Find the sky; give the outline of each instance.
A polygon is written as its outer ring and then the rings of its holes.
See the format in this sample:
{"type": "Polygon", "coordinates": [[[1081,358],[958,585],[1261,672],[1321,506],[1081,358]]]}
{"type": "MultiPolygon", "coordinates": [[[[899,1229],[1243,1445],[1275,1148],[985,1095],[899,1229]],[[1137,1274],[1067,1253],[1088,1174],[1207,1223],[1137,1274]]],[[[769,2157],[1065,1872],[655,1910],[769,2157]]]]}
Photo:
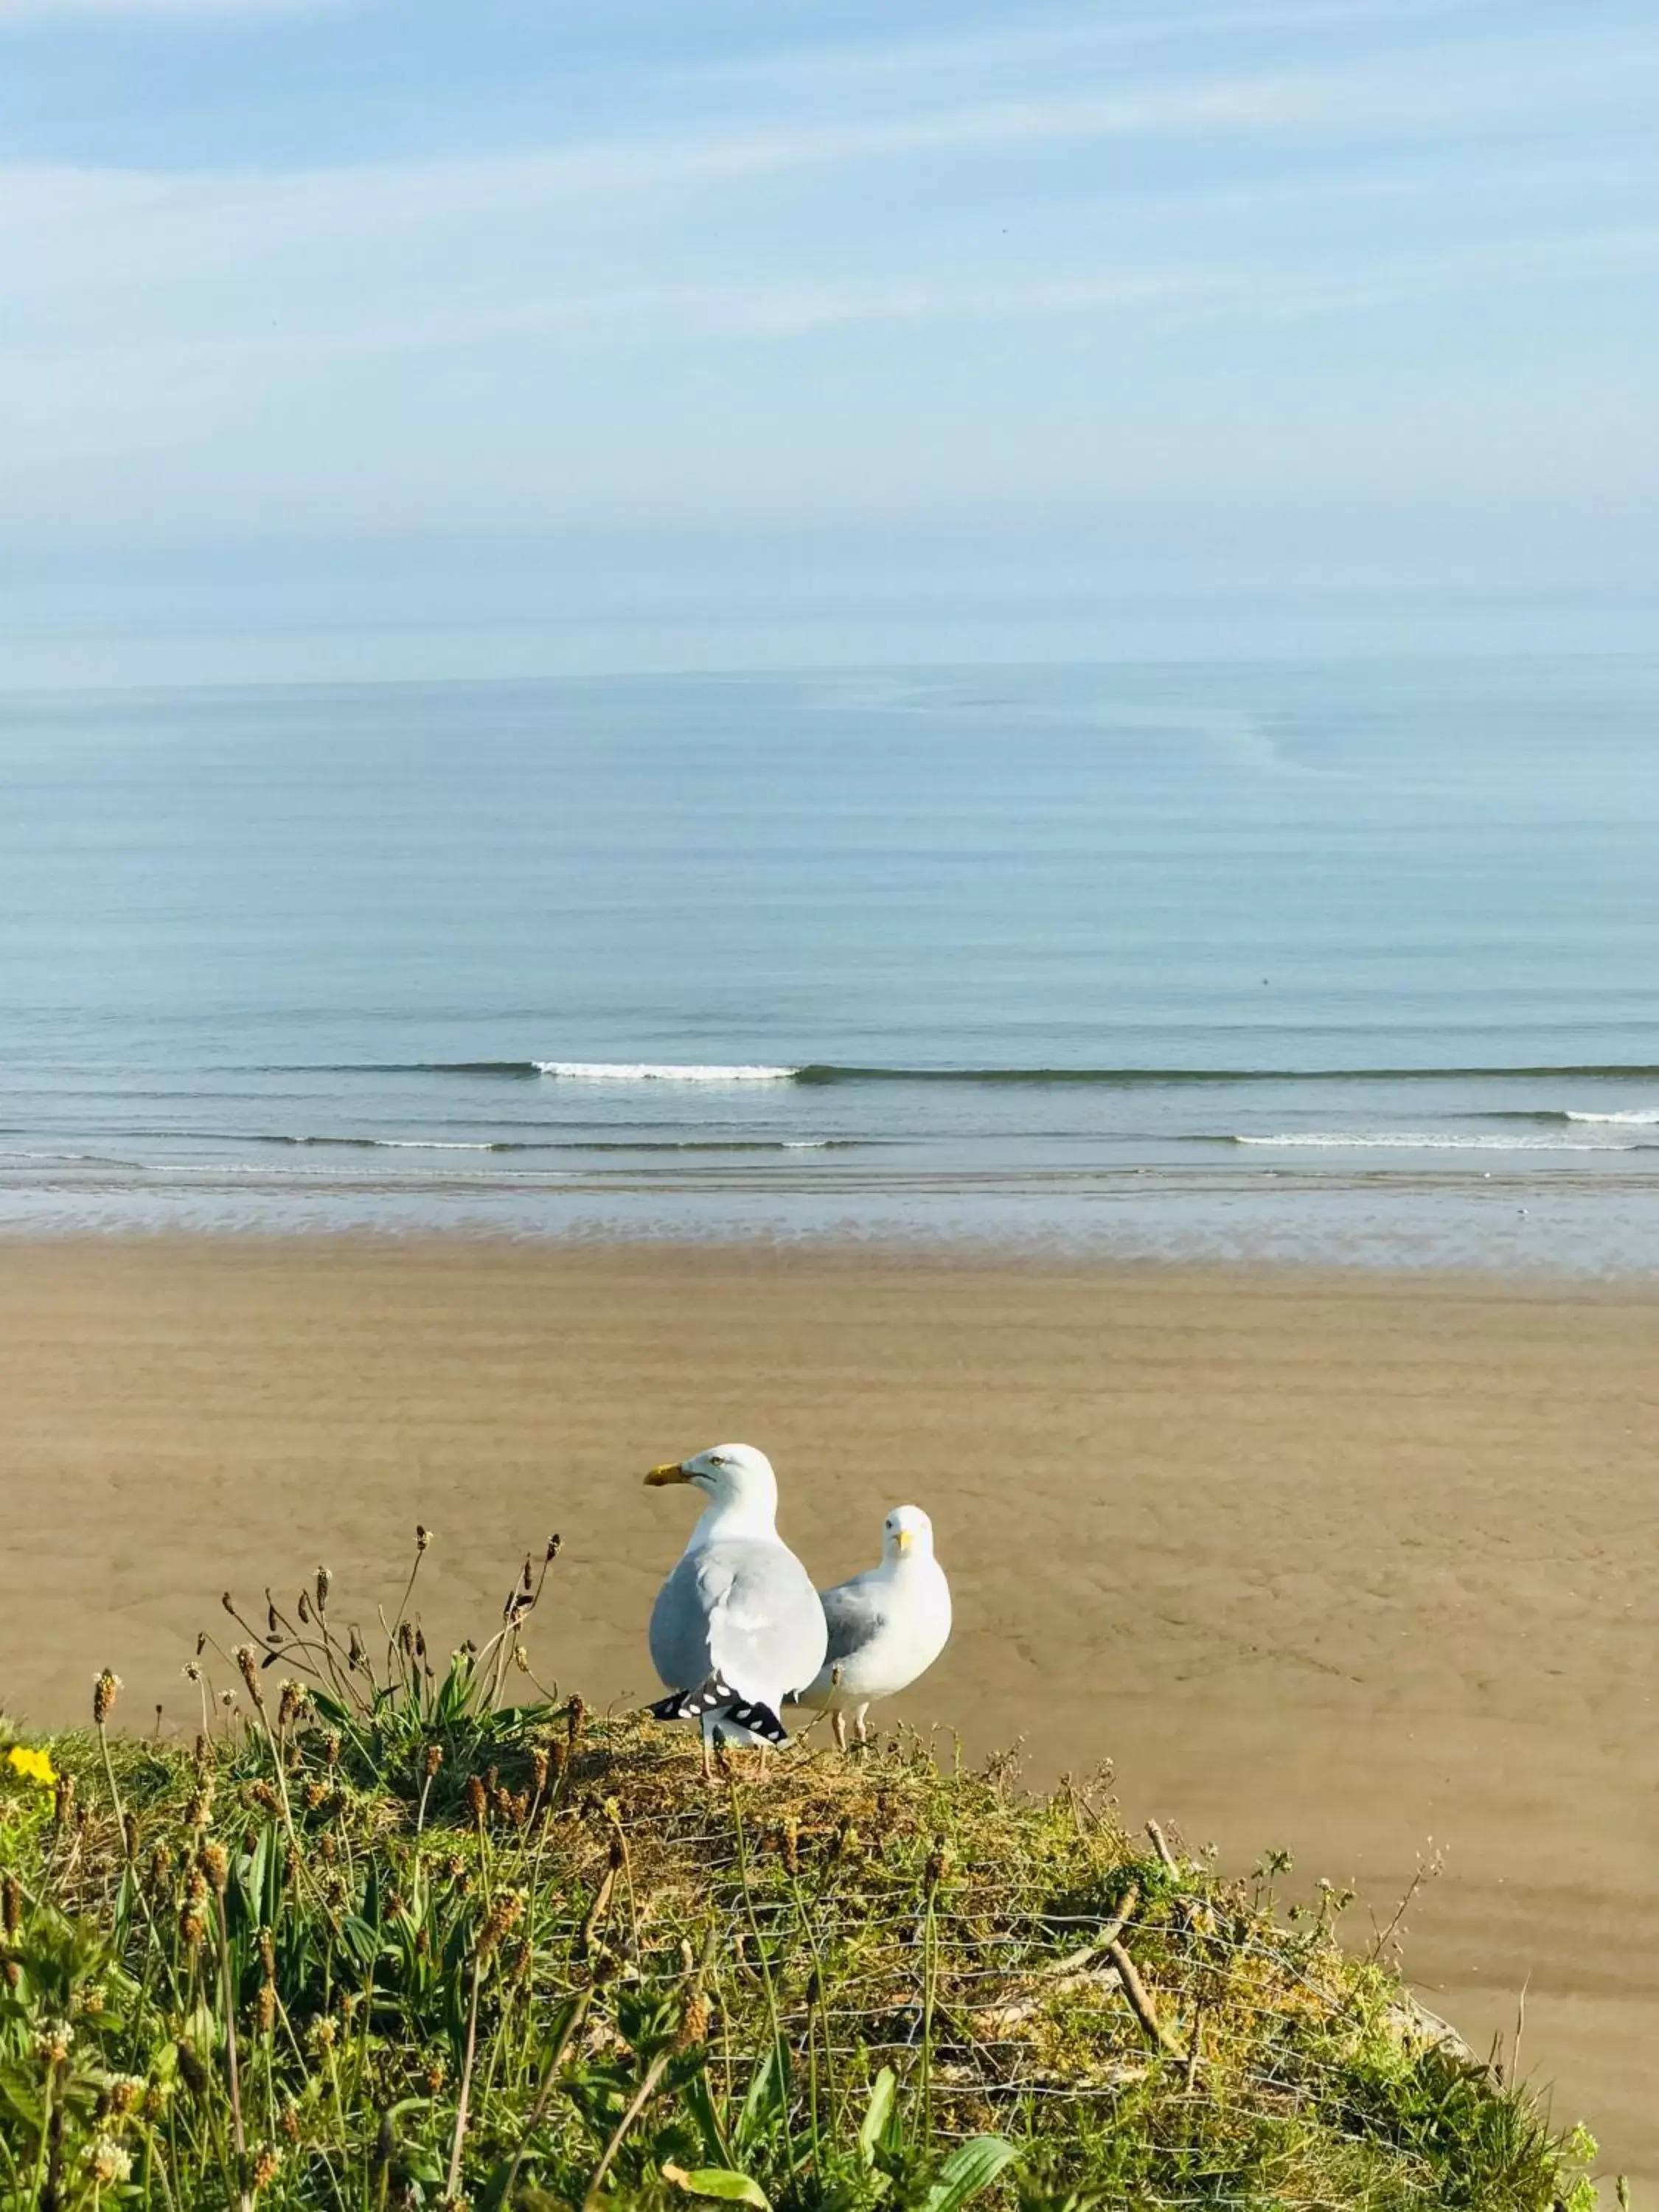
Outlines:
{"type": "Polygon", "coordinates": [[[0,0],[0,685],[517,674],[548,670],[1340,649],[1639,646],[1659,605],[1659,12],[1646,0],[0,0]]]}

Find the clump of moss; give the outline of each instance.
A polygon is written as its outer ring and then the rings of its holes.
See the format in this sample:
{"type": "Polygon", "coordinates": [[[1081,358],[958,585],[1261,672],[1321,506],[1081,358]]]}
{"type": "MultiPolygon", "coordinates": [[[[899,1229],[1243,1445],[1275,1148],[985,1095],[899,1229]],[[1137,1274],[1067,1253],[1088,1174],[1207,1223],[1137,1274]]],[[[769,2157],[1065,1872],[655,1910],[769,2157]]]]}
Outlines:
{"type": "Polygon", "coordinates": [[[1028,1798],[1006,1770],[945,1771],[908,1735],[849,1759],[800,1747],[702,1781],[694,1745],[647,1723],[591,1719],[577,1701],[502,1702],[534,1583],[527,1572],[499,1639],[437,1672],[400,1618],[379,1670],[339,1638],[337,1665],[310,1621],[280,1617],[234,1657],[234,1712],[203,1692],[204,1727],[193,1749],[116,1737],[106,1678],[94,1733],[0,1768],[0,2203],[49,2207],[666,2205],[695,2197],[786,2207],[955,2209],[985,2191],[1036,2212],[1182,2205],[1539,2212],[1588,2196],[1565,2143],[1534,2106],[1419,2012],[1384,1965],[1344,1954],[1324,1915],[1287,1930],[1259,1899],[1154,1835],[1135,1838],[1086,1791],[1028,1798]]]}

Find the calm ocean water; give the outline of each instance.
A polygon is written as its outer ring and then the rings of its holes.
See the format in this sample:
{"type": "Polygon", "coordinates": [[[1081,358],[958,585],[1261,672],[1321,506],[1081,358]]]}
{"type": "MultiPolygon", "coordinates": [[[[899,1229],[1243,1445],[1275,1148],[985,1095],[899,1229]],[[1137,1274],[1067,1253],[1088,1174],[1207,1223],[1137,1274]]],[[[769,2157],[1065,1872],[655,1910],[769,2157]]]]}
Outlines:
{"type": "Polygon", "coordinates": [[[0,1217],[10,1227],[465,1225],[522,1233],[926,1234],[1029,1237],[1127,1252],[1616,1268],[1659,1267],[1659,659],[1612,659],[1017,671],[9,697],[0,703],[0,1217]]]}

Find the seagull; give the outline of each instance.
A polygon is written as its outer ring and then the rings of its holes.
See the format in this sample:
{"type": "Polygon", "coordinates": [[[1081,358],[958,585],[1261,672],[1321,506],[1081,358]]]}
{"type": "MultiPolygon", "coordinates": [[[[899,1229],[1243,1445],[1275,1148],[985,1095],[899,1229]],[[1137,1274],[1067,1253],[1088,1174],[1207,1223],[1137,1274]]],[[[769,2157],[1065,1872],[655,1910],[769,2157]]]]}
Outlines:
{"type": "Polygon", "coordinates": [[[852,1711],[860,1742],[866,1739],[866,1717],[871,1702],[895,1694],[918,1680],[942,1652],[951,1633],[952,1613],[949,1583],[934,1555],[931,1518],[916,1505],[896,1507],[884,1520],[882,1563],[821,1595],[830,1636],[825,1662],[799,1701],[831,1714],[836,1744],[846,1749],[846,1714],[852,1711]]]}
{"type": "Polygon", "coordinates": [[[700,1719],[704,1772],[708,1775],[713,1741],[766,1745],[788,1741],[779,1716],[784,1703],[815,1678],[824,1662],[828,1633],[822,1603],[808,1573],[776,1534],[777,1484],[769,1460],[752,1446],[730,1443],[650,1470],[647,1486],[688,1483],[708,1500],[680,1559],[659,1593],[650,1620],[649,1645],[653,1664],[671,1694],[649,1709],[660,1719],[700,1719]]]}

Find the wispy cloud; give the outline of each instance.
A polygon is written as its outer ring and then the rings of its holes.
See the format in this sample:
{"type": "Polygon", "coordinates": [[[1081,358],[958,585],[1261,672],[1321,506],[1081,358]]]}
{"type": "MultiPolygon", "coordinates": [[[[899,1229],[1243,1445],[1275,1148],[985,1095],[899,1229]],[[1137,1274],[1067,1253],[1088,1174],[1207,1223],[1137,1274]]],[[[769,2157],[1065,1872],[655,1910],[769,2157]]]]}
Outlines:
{"type": "Polygon", "coordinates": [[[944,38],[889,37],[807,44],[780,52],[724,58],[690,65],[684,73],[704,84],[784,89],[805,83],[817,90],[855,86],[864,91],[908,80],[933,81],[1061,68],[1140,50],[1197,48],[1271,33],[1342,33],[1346,38],[1376,27],[1405,33],[1425,24],[1478,23],[1506,9],[1509,0],[1257,0],[1257,4],[1181,6],[1092,13],[1080,22],[1030,18],[1015,28],[970,32],[944,38]]]}
{"type": "MultiPolygon", "coordinates": [[[[1593,192],[1571,220],[1516,208],[1518,184],[1498,175],[1478,223],[1466,204],[1459,228],[1438,222],[1444,183],[1420,179],[1417,197],[1432,220],[1356,259],[1342,234],[1287,252],[1268,241],[1223,256],[1208,226],[1148,240],[1131,224],[1115,247],[1068,246],[1057,265],[1031,270],[1021,252],[933,270],[915,252],[863,275],[800,266],[743,276],[639,272],[600,262],[532,228],[495,269],[486,265],[501,210],[521,204],[527,183],[516,164],[434,175],[428,169],[224,180],[0,173],[0,205],[25,218],[40,259],[41,316],[15,324],[0,389],[37,377],[46,407],[67,362],[79,356],[92,390],[107,374],[97,325],[84,320],[88,300],[121,318],[124,375],[159,390],[204,379],[227,389],[253,378],[355,359],[415,362],[455,352],[507,361],[524,347],[579,348],[578,358],[731,341],[790,347],[837,331],[917,331],[977,325],[1028,332],[1039,322],[1091,322],[1144,343],[1158,332],[1218,320],[1245,327],[1383,311],[1413,303],[1650,279],[1659,270],[1659,225],[1607,212],[1593,192]],[[421,242],[421,283],[409,282],[394,214],[421,242]],[[544,280],[530,289],[514,280],[532,252],[544,280]],[[43,206],[65,220],[41,222],[43,206]]],[[[1210,203],[1237,214],[1237,191],[1210,203]]],[[[1373,180],[1397,198],[1400,179],[1373,180]]]]}
{"type": "MultiPolygon", "coordinates": [[[[521,155],[226,174],[22,165],[0,170],[0,282],[8,295],[13,363],[53,360],[83,344],[100,367],[111,331],[155,356],[319,361],[580,334],[601,346],[661,337],[801,341],[823,331],[1126,315],[1137,330],[1199,316],[1269,320],[1478,291],[1599,282],[1651,269],[1652,232],[1630,211],[1645,204],[1656,164],[1599,132],[1574,179],[1563,178],[1559,130],[1540,148],[1527,139],[1537,85],[1525,75],[1430,86],[1415,66],[1205,81],[937,106],[766,130],[647,133],[521,155]],[[1074,179],[1008,234],[941,215],[930,193],[884,198],[878,234],[848,233],[823,210],[771,236],[750,234],[773,184],[823,170],[856,173],[967,155],[976,160],[1112,140],[1200,143],[1205,159],[1074,179]],[[1288,167],[1216,168],[1227,143],[1276,155],[1294,143],[1304,156],[1288,167]],[[1465,140],[1520,122],[1522,137],[1470,173],[1465,140]],[[1367,131],[1388,151],[1357,170],[1354,149],[1367,131]]],[[[1639,105],[1639,58],[1619,80],[1639,105]]]]}
{"type": "Polygon", "coordinates": [[[286,14],[315,14],[349,3],[349,0],[0,0],[0,31],[13,26],[53,24],[65,18],[102,18],[131,22],[201,21],[224,23],[286,14]]]}
{"type": "MultiPolygon", "coordinates": [[[[1042,54],[1044,40],[1097,40],[1092,26],[953,45],[972,86],[939,82],[937,72],[896,65],[932,50],[872,48],[870,58],[895,64],[896,81],[881,98],[829,97],[819,71],[799,72],[797,97],[685,129],[673,112],[628,131],[496,156],[401,161],[368,156],[349,167],[279,168],[276,177],[297,207],[315,194],[346,196],[368,221],[471,214],[599,194],[735,184],[806,173],[927,161],[987,162],[1122,142],[1186,142],[1200,146],[1207,169],[1230,145],[1284,159],[1300,149],[1336,149],[1347,161],[1365,143],[1389,143],[1397,151],[1442,139],[1467,149],[1516,131],[1545,149],[1595,125],[1603,136],[1645,120],[1659,94],[1659,42],[1636,23],[1609,25],[1596,37],[1552,38],[1522,28],[1464,49],[1439,39],[1381,54],[1280,57],[1274,69],[1082,70],[1055,59],[1026,87],[984,97],[987,82],[1008,83],[996,60],[1001,47],[1042,54]]],[[[70,207],[143,194],[149,176],[191,188],[191,173],[37,166],[9,173],[0,227],[48,213],[55,191],[70,207]]],[[[331,8],[343,0],[51,0],[51,8],[125,17],[192,14],[219,19],[331,8]]],[[[1413,15],[1468,17],[1486,12],[1488,0],[1401,0],[1375,15],[1395,26],[1413,15]]],[[[263,191],[272,174],[251,147],[242,177],[263,191]]],[[[0,0],[0,22],[35,15],[34,0],[0,0]]],[[[236,191],[241,180],[235,167],[218,170],[213,189],[236,191]]],[[[1352,0],[1352,13],[1370,16],[1367,0],[1352,0]]]]}
{"type": "Polygon", "coordinates": [[[558,201],[591,202],[593,194],[720,183],[872,161],[980,154],[1124,137],[1188,137],[1229,131],[1273,137],[1308,117],[1310,86],[1267,78],[951,106],[878,118],[765,129],[671,132],[577,143],[557,150],[492,158],[367,163],[346,167],[204,174],[32,164],[0,169],[0,228],[23,229],[52,218],[147,207],[161,210],[237,200],[260,209],[284,208],[296,218],[321,204],[352,229],[462,218],[558,201]]]}
{"type": "MultiPolygon", "coordinates": [[[[970,495],[987,486],[1212,484],[1457,471],[1510,423],[1501,465],[1648,480],[1625,397],[1653,333],[1642,306],[1659,270],[1659,159],[1648,120],[1659,100],[1659,40],[1638,10],[1590,0],[1566,27],[1530,0],[1221,0],[1206,8],[1070,9],[1036,25],[1007,10],[987,31],[849,50],[827,71],[803,47],[726,73],[656,70],[644,95],[630,46],[573,125],[483,154],[411,151],[431,139],[344,138],[361,158],[322,160],[253,128],[218,167],[51,161],[1,168],[0,511],[52,520],[65,510],[228,514],[489,514],[784,501],[832,508],[854,481],[970,495]],[[1528,408],[1555,424],[1571,392],[1581,445],[1525,435],[1528,408]],[[1323,416],[1319,456],[1304,452],[1305,423],[1323,416]]],[[[216,21],[329,0],[149,0],[159,18],[195,6],[216,21]]],[[[62,0],[136,18],[146,0],[62,0]]],[[[945,20],[894,3],[895,23],[945,20]]]]}

